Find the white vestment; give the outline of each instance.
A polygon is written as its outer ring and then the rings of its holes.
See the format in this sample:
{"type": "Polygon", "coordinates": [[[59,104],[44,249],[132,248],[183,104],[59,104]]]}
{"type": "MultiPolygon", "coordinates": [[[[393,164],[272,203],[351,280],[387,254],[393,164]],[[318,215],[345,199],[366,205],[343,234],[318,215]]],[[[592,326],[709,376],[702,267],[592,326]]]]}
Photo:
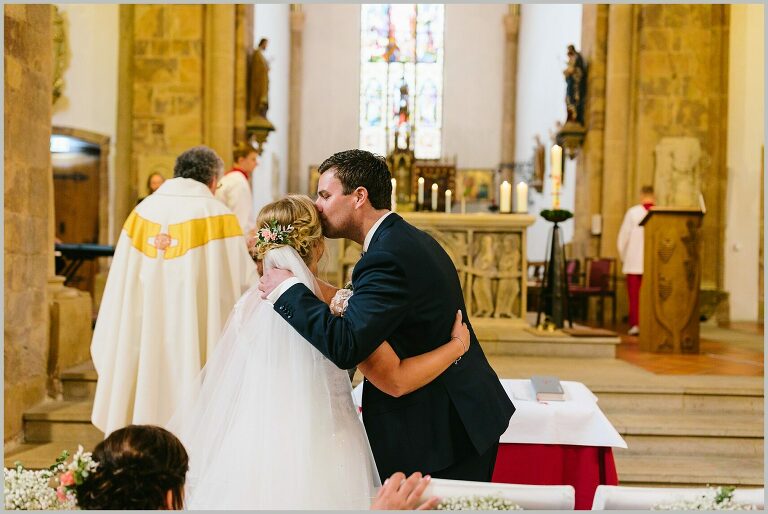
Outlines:
{"type": "MultiPolygon", "coordinates": [[[[185,488],[187,509],[344,509],[367,510],[370,506],[379,480],[364,428],[354,405],[348,373],[338,368],[295,331],[253,287],[235,305],[219,342],[196,383],[166,427],[180,438],[189,454],[190,466],[185,488]]],[[[285,245],[269,251],[264,260],[264,269],[276,267],[292,271],[299,281],[318,294],[315,280],[294,249],[285,245]]]]}
{"type": "Polygon", "coordinates": [[[622,269],[623,274],[643,274],[644,250],[644,228],[638,224],[646,217],[648,211],[641,203],[630,208],[626,213],[619,231],[617,239],[617,247],[623,264],[622,269]]]}
{"type": "Polygon", "coordinates": [[[255,221],[251,219],[253,210],[253,201],[250,184],[244,173],[237,170],[232,170],[224,175],[220,180],[218,188],[214,196],[228,206],[236,216],[245,234],[249,233],[255,221]]]}
{"type": "Polygon", "coordinates": [[[235,217],[221,202],[217,201],[205,185],[192,179],[176,178],[167,181],[153,194],[140,203],[126,220],[118,241],[106,285],[91,345],[91,355],[98,377],[91,422],[106,434],[129,424],[147,424],[164,425],[176,408],[183,392],[196,378],[218,340],[230,310],[242,293],[259,280],[256,267],[247,250],[245,240],[235,217]]]}

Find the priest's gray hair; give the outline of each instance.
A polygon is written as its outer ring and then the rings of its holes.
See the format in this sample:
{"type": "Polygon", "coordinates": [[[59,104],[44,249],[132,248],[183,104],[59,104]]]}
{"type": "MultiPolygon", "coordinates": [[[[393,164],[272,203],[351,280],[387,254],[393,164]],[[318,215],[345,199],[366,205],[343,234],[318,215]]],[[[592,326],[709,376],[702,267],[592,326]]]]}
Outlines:
{"type": "Polygon", "coordinates": [[[174,177],[190,178],[209,186],[212,184],[214,178],[218,178],[223,171],[224,163],[214,150],[206,146],[201,145],[191,148],[180,154],[176,160],[174,168],[174,177]]]}

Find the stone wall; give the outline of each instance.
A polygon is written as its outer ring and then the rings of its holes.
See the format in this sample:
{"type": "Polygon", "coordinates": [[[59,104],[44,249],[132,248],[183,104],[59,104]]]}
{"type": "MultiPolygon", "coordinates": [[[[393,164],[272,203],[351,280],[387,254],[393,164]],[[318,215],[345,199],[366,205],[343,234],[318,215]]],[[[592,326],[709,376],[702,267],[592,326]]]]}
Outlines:
{"type": "Polygon", "coordinates": [[[243,78],[246,57],[243,41],[250,22],[245,17],[246,9],[232,5],[184,5],[139,4],[121,6],[120,34],[121,42],[118,127],[115,225],[117,234],[143,188],[149,173],[158,172],[172,178],[175,159],[183,151],[200,144],[211,146],[229,166],[234,138],[242,135],[244,122],[242,109],[244,86],[236,87],[235,82],[243,78]]]}
{"type": "MultiPolygon", "coordinates": [[[[640,186],[651,183],[666,197],[665,184],[669,184],[675,166],[685,164],[693,198],[698,206],[698,189],[702,192],[707,210],[702,229],[702,288],[721,289],[723,285],[724,204],[727,176],[725,162],[729,7],[725,5],[648,5],[584,6],[582,45],[588,69],[587,116],[588,132],[577,172],[577,214],[573,248],[576,255],[617,256],[616,237],[626,208],[637,203],[640,186]],[[680,161],[671,166],[662,149],[676,146],[684,149],[677,156],[693,155],[698,144],[701,157],[689,165],[680,161]],[[602,234],[597,238],[590,236],[588,229],[590,218],[595,212],[602,216],[602,234]]],[[[626,313],[622,279],[619,285],[619,317],[626,313]]],[[[659,198],[657,204],[665,203],[666,198],[659,198]]]]}
{"type": "Polygon", "coordinates": [[[723,288],[724,206],[727,176],[725,154],[727,115],[728,5],[639,5],[635,7],[637,19],[637,49],[635,68],[636,107],[635,138],[627,193],[628,204],[635,203],[641,184],[652,183],[663,194],[664,183],[670,173],[686,173],[677,169],[690,165],[691,187],[702,191],[707,210],[702,229],[702,287],[723,288]],[[674,164],[674,171],[662,170],[656,148],[664,137],[683,145],[688,141],[697,140],[702,152],[699,160],[692,155],[690,164],[683,158],[674,164]]]}
{"type": "Polygon", "coordinates": [[[51,5],[5,5],[4,10],[5,34],[4,162],[5,226],[4,248],[5,308],[4,338],[4,434],[5,442],[19,437],[21,430],[22,412],[45,398],[48,358],[49,312],[47,297],[48,278],[52,273],[52,256],[49,223],[52,189],[49,147],[50,143],[52,91],[51,5]]]}

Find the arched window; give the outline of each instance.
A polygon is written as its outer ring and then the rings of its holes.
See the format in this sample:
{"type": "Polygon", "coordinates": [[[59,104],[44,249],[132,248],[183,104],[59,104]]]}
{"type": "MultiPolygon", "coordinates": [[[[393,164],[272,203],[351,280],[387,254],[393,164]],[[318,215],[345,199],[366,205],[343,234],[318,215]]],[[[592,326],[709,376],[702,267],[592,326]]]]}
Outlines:
{"type": "Polygon", "coordinates": [[[414,150],[416,158],[431,159],[440,158],[442,137],[443,50],[444,8],[442,4],[362,4],[361,12],[360,144],[360,148],[387,156],[395,147],[409,145],[414,150]]]}

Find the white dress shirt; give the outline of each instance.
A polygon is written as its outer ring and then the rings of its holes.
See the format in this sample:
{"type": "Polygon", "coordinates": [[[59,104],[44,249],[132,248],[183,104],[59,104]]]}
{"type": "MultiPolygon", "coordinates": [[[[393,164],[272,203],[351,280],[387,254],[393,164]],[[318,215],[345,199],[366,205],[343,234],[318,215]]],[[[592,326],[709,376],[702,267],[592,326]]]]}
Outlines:
{"type": "MultiPolygon", "coordinates": [[[[266,298],[270,303],[274,304],[284,292],[294,285],[301,282],[295,277],[290,277],[278,285],[266,298]]],[[[367,233],[363,245],[363,252],[366,252],[376,231],[387,216],[393,213],[389,210],[387,213],[380,217],[367,233]]]]}

